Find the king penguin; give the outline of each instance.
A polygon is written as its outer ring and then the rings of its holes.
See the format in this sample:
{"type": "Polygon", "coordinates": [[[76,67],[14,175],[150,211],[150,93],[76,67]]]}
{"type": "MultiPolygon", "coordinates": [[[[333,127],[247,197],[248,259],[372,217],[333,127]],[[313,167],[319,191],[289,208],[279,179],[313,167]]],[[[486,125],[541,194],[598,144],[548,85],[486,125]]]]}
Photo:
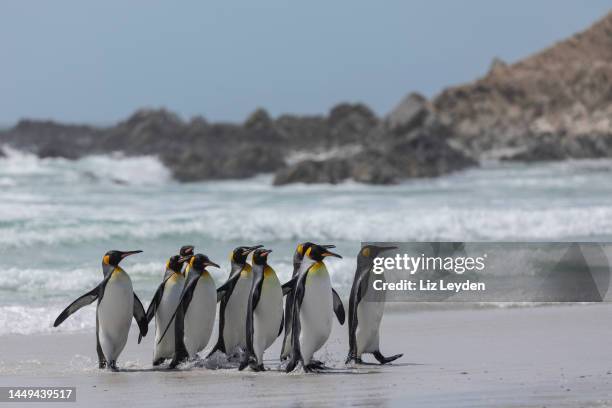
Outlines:
{"type": "MultiPolygon", "coordinates": [[[[283,293],[286,294],[285,302],[284,323],[285,328],[283,342],[281,347],[280,360],[285,360],[290,356],[291,348],[292,306],[293,308],[293,293],[289,288],[294,282],[291,281],[283,285],[283,293]]],[[[309,242],[305,242],[297,245],[293,258],[293,267],[292,280],[302,272],[306,270],[314,261],[309,258],[304,259],[304,255],[307,250],[316,244],[309,242]]],[[[341,300],[337,292],[332,288],[333,299],[334,307],[339,323],[344,325],[345,315],[341,300]]],[[[331,249],[335,248],[335,245],[320,245],[324,248],[331,249]]]]}
{"type": "Polygon", "coordinates": [[[127,251],[127,252],[112,250],[105,254],[102,261],[102,267],[104,279],[95,288],[78,298],[65,309],[57,318],[54,323],[54,327],[58,326],[67,318],[81,308],[92,303],[97,300],[96,321],[96,337],[99,368],[104,368],[108,365],[113,371],[117,370],[116,361],[123,349],[127,341],[132,317],[136,319],[140,332],[139,340],[147,334],[148,324],[143,306],[139,299],[133,291],[132,283],[130,277],[119,265],[120,261],[129,256],[143,251],[127,251]]]}
{"type": "Polygon", "coordinates": [[[161,341],[162,330],[168,326],[173,313],[178,306],[181,294],[184,286],[185,278],[181,272],[185,259],[178,255],[173,255],[167,262],[164,277],[162,282],[157,289],[150,303],[146,313],[148,323],[155,317],[156,325],[156,335],[153,362],[153,367],[163,363],[165,359],[173,357],[175,344],[174,333],[174,323],[172,323],[167,336],[161,341]]]}
{"type": "Polygon", "coordinates": [[[246,326],[246,336],[247,348],[240,363],[239,370],[243,370],[248,365],[255,371],[264,371],[263,356],[265,350],[269,348],[282,331],[283,325],[283,316],[282,289],[275,271],[267,264],[267,258],[271,250],[259,248],[253,252],[253,278],[248,299],[246,326]]]}
{"type": "MultiPolygon", "coordinates": [[[[385,247],[369,245],[361,248],[357,260],[357,266],[349,300],[349,351],[346,363],[354,361],[358,364],[362,363],[361,355],[365,353],[372,353],[379,363],[384,364],[391,362],[403,356],[403,354],[398,354],[388,357],[382,355],[379,344],[380,326],[384,311],[385,296],[384,291],[373,291],[372,282],[373,275],[372,271],[374,259],[387,250],[398,249],[394,247],[385,247]],[[368,301],[362,300],[368,295],[368,301]]],[[[378,280],[384,275],[376,275],[378,280]]]]}
{"type": "MultiPolygon", "coordinates": [[[[334,307],[334,302],[330,276],[323,261],[327,256],[341,258],[341,256],[322,246],[314,245],[306,250],[305,256],[312,261],[306,270],[302,272],[292,280],[293,284],[287,286],[293,293],[291,340],[291,358],[286,368],[287,372],[293,371],[300,361],[306,372],[325,368],[320,362],[313,360],[313,356],[328,340],[332,327],[332,311],[334,307]]],[[[342,307],[341,301],[336,307],[342,307]]]]}
{"type": "Polygon", "coordinates": [[[216,312],[217,295],[214,280],[206,268],[210,266],[220,267],[203,254],[197,254],[192,256],[179,259],[184,261],[189,260],[188,273],[184,287],[177,307],[167,326],[161,336],[159,342],[163,340],[174,321],[175,346],[173,359],[169,367],[174,368],[188,358],[194,358],[198,352],[204,349],[208,343],[213,329],[216,312]]]}
{"type": "Polygon", "coordinates": [[[217,299],[220,303],[218,330],[218,339],[216,344],[207,357],[209,357],[217,351],[220,351],[229,357],[240,348],[243,352],[246,348],[246,339],[245,330],[248,299],[252,281],[252,270],[251,266],[247,261],[248,255],[255,250],[262,247],[261,245],[251,247],[241,246],[234,249],[230,256],[230,262],[231,268],[229,276],[226,282],[217,289],[217,299]]]}

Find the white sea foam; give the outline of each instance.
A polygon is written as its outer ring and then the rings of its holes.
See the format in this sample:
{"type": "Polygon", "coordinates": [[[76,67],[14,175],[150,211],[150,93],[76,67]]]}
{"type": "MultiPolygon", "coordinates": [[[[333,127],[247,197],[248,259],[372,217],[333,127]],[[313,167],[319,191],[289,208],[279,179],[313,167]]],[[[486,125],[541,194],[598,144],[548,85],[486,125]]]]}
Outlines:
{"type": "MultiPolygon", "coordinates": [[[[439,208],[413,208],[385,210],[346,209],[338,210],[326,208],[313,209],[304,217],[294,217],[295,212],[301,210],[289,208],[255,208],[243,213],[219,210],[207,210],[194,220],[176,219],[140,220],[136,222],[83,224],[73,223],[53,227],[25,228],[21,225],[3,228],[0,237],[0,248],[41,245],[75,244],[102,240],[109,241],[116,239],[156,239],[175,236],[180,237],[191,236],[201,239],[210,239],[224,241],[268,241],[281,240],[296,241],[307,235],[315,240],[368,241],[455,240],[476,241],[480,240],[545,239],[567,239],[597,235],[612,235],[612,207],[594,206],[585,208],[545,208],[525,209],[477,208],[473,209],[445,207],[439,208]]],[[[27,210],[21,209],[20,216],[28,216],[27,210]]]]}
{"type": "Polygon", "coordinates": [[[88,156],[73,161],[61,158],[40,158],[35,155],[4,146],[6,157],[0,158],[0,183],[5,186],[14,186],[24,177],[52,179],[53,182],[64,183],[108,182],[117,184],[154,185],[171,181],[171,175],[168,169],[154,156],[126,157],[121,154],[99,155],[88,156]]]}
{"type": "Polygon", "coordinates": [[[57,331],[76,331],[95,327],[95,304],[86,307],[71,316],[57,328],[52,327],[54,321],[66,305],[50,305],[42,307],[25,306],[21,305],[9,306],[4,306],[0,307],[0,335],[9,334],[24,334],[39,333],[57,331]]]}

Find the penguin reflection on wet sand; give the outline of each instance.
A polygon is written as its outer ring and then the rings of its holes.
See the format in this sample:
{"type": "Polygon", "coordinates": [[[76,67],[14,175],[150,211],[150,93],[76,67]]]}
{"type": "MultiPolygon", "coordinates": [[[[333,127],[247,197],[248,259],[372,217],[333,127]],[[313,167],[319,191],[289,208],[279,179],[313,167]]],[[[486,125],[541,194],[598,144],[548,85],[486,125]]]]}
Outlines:
{"type": "Polygon", "coordinates": [[[398,354],[388,357],[383,356],[380,350],[379,340],[380,336],[380,326],[384,311],[385,295],[383,291],[374,291],[372,285],[373,271],[372,273],[374,259],[382,253],[389,250],[397,249],[397,247],[386,247],[369,245],[361,248],[357,260],[357,266],[349,300],[349,351],[346,363],[353,361],[359,364],[363,363],[361,357],[365,353],[372,353],[379,363],[384,364],[391,362],[403,356],[403,354],[398,354]],[[367,294],[367,301],[363,301],[367,294]]]}
{"type": "Polygon", "coordinates": [[[267,264],[267,258],[271,250],[259,248],[253,252],[253,264],[252,268],[253,278],[247,305],[246,336],[247,348],[241,359],[239,370],[243,370],[248,365],[255,371],[264,371],[263,356],[265,350],[269,348],[282,331],[283,325],[283,315],[282,292],[281,286],[275,271],[267,264]]]}
{"type": "MultiPolygon", "coordinates": [[[[293,371],[301,361],[305,371],[309,372],[327,368],[321,362],[313,360],[313,356],[327,341],[331,333],[332,325],[332,312],[334,304],[330,275],[323,261],[327,257],[343,258],[341,256],[322,246],[314,245],[306,250],[305,257],[313,261],[305,271],[300,273],[287,284],[286,288],[293,292],[291,340],[291,358],[286,367],[287,372],[293,371]]],[[[343,308],[341,302],[335,305],[337,316],[340,312],[339,308],[343,308]]]]}
{"type": "Polygon", "coordinates": [[[185,261],[189,260],[188,273],[184,287],[177,307],[168,325],[162,334],[158,343],[164,339],[174,321],[175,346],[173,359],[169,367],[174,368],[179,364],[189,358],[195,358],[197,353],[205,348],[211,336],[215,319],[217,298],[214,280],[206,268],[210,266],[220,268],[217,264],[211,261],[206,255],[198,254],[179,259],[185,261]]]}
{"type": "Polygon", "coordinates": [[[217,289],[217,299],[220,303],[218,330],[218,339],[216,344],[207,356],[208,357],[219,351],[231,358],[235,352],[245,351],[246,347],[246,320],[248,299],[253,277],[251,265],[247,261],[247,257],[255,250],[262,247],[261,245],[251,247],[241,246],[234,249],[230,256],[231,269],[227,281],[217,289]]]}
{"type": "Polygon", "coordinates": [[[175,345],[174,330],[174,323],[169,322],[178,306],[181,294],[184,286],[185,278],[181,272],[182,268],[185,263],[185,259],[178,255],[173,255],[167,262],[164,277],[162,282],[157,289],[150,303],[146,313],[148,323],[155,317],[156,325],[156,332],[153,362],[153,367],[163,363],[165,359],[173,357],[175,345]],[[169,333],[161,340],[162,331],[170,324],[169,333]]]}
{"type": "MultiPolygon", "coordinates": [[[[294,281],[290,281],[283,285],[283,294],[286,294],[285,302],[284,323],[285,328],[283,342],[281,347],[280,360],[285,360],[290,356],[291,348],[291,330],[292,324],[293,296],[293,292],[290,288],[294,281]]],[[[304,255],[307,250],[316,244],[309,242],[305,242],[297,245],[293,258],[293,267],[292,280],[302,272],[304,272],[314,261],[307,257],[305,260],[304,255]]],[[[337,317],[340,324],[344,324],[345,318],[345,314],[340,297],[336,291],[332,288],[334,311],[337,311],[337,317]]],[[[324,248],[331,249],[335,248],[335,245],[320,245],[324,248]]]]}
{"type": "Polygon", "coordinates": [[[99,368],[104,368],[108,365],[110,369],[117,371],[116,361],[123,349],[127,341],[132,317],[136,318],[140,331],[140,338],[146,336],[148,328],[148,324],[143,306],[134,292],[130,277],[118,264],[128,256],[143,252],[139,250],[126,252],[113,250],[105,254],[102,261],[102,267],[104,279],[92,290],[78,298],[63,311],[54,322],[54,327],[58,326],[67,318],[81,308],[92,303],[97,300],[96,321],[96,337],[99,368]]]}

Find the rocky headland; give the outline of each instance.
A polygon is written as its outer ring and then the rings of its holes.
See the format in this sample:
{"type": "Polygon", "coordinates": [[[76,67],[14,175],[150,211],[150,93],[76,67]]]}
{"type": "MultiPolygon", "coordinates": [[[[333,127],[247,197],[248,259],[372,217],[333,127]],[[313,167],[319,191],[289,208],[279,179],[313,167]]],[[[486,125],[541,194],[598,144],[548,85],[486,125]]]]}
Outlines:
{"type": "Polygon", "coordinates": [[[164,109],[142,109],[115,126],[103,127],[63,124],[50,121],[22,120],[16,126],[0,133],[0,143],[47,157],[75,159],[88,155],[121,152],[126,155],[157,155],[179,181],[246,178],[261,173],[275,173],[274,183],[278,185],[297,182],[312,183],[336,183],[349,179],[370,184],[392,184],[408,178],[437,176],[476,165],[483,159],[530,161],[612,157],[612,12],[588,29],[523,60],[510,65],[495,59],[488,73],[474,82],[446,89],[430,101],[415,92],[406,96],[394,110],[384,117],[378,117],[366,105],[345,103],[334,106],[327,115],[300,116],[287,114],[274,119],[263,109],[257,109],[242,123],[212,123],[200,116],[187,121],[164,109]]]}

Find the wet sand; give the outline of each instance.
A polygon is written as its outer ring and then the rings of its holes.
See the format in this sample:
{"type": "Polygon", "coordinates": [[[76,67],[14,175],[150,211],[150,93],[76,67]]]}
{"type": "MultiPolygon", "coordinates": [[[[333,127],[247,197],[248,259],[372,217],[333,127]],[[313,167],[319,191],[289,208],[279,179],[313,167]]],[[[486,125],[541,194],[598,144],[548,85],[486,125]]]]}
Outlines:
{"type": "Polygon", "coordinates": [[[158,407],[171,405],[184,406],[247,406],[251,407],[357,405],[456,407],[541,407],[576,406],[595,407],[612,406],[612,304],[576,306],[552,306],[529,308],[386,313],[382,330],[382,352],[387,355],[403,352],[405,356],[388,366],[364,365],[345,367],[344,360],[347,350],[347,328],[336,325],[328,344],[317,356],[334,368],[322,374],[286,373],[278,371],[279,339],[266,354],[268,372],[256,373],[234,369],[210,369],[191,363],[184,370],[151,369],[153,335],[149,335],[139,346],[134,326],[120,361],[121,372],[100,371],[96,367],[94,331],[75,333],[56,333],[40,335],[13,335],[0,337],[0,386],[77,386],[77,403],[56,404],[52,406],[103,406],[158,407]]]}

